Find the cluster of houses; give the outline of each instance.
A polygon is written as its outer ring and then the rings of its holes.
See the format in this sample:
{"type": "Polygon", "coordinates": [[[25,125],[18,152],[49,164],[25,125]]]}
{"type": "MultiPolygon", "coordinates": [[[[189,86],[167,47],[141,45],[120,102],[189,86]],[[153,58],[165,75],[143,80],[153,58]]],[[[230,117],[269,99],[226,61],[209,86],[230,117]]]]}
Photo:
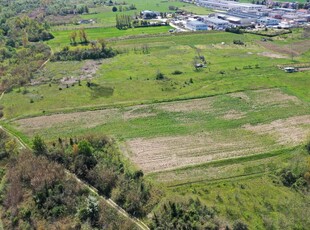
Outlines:
{"type": "Polygon", "coordinates": [[[213,9],[215,13],[205,16],[196,16],[190,17],[182,16],[177,19],[181,26],[193,31],[214,29],[217,30],[223,30],[229,27],[234,27],[238,26],[247,27],[256,27],[263,28],[267,27],[282,28],[288,28],[303,25],[309,25],[310,19],[310,11],[306,9],[298,9],[274,7],[267,7],[266,5],[262,5],[246,3],[241,3],[233,1],[219,0],[196,0],[194,3],[199,6],[213,9]]]}

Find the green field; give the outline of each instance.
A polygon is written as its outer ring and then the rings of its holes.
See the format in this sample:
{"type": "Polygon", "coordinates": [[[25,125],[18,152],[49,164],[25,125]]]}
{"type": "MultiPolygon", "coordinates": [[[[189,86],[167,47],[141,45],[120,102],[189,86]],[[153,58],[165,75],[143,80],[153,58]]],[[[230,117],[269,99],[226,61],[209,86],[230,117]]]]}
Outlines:
{"type": "MultiPolygon", "coordinates": [[[[100,38],[106,38],[104,39],[119,37],[124,36],[122,37],[129,36],[140,35],[157,34],[161,33],[168,34],[169,29],[172,27],[168,26],[162,26],[160,27],[154,27],[138,28],[123,30],[119,30],[116,28],[90,28],[85,30],[88,36],[89,41],[90,40],[96,40],[100,38]]],[[[69,46],[70,45],[70,41],[69,37],[72,32],[75,31],[79,31],[77,30],[61,30],[57,31],[54,31],[53,34],[56,38],[46,43],[52,47],[54,51],[58,51],[65,46],[69,46]]]]}
{"type": "MultiPolygon", "coordinates": [[[[28,142],[37,134],[54,143],[58,138],[73,138],[90,134],[108,135],[114,137],[121,150],[134,166],[143,170],[147,178],[165,192],[165,199],[176,197],[197,197],[211,207],[215,207],[222,221],[230,224],[239,219],[248,224],[251,229],[305,229],[309,224],[309,196],[292,188],[284,187],[276,175],[282,168],[290,168],[297,176],[303,172],[307,156],[303,148],[310,134],[310,86],[309,70],[288,74],[278,67],[309,62],[310,52],[310,42],[302,36],[302,29],[294,30],[292,34],[275,37],[272,41],[262,42],[262,36],[211,31],[199,33],[186,33],[168,34],[169,27],[140,28],[120,30],[111,27],[85,29],[91,41],[104,37],[112,49],[117,49],[120,53],[113,58],[96,61],[48,62],[45,67],[35,74],[34,79],[38,84],[16,88],[4,94],[1,103],[4,107],[4,119],[0,121],[2,125],[28,142]],[[196,55],[204,56],[207,63],[205,67],[195,71],[193,60],[196,55]],[[67,85],[61,79],[80,79],[82,84],[67,85]],[[233,40],[241,40],[245,45],[234,45],[233,40]],[[156,79],[157,73],[163,73],[164,79],[156,79]],[[88,88],[87,81],[93,84],[88,88]]],[[[171,4],[203,13],[204,9],[174,1],[141,1],[131,1],[140,9],[164,10],[171,4]]],[[[68,45],[70,30],[54,30],[55,39],[47,42],[55,52],[68,45]]],[[[108,12],[109,8],[100,8],[95,15],[102,24],[112,25],[112,12],[108,12]]],[[[84,15],[90,18],[94,15],[84,15]]]]}
{"type": "MultiPolygon", "coordinates": [[[[75,110],[84,110],[117,105],[122,106],[161,101],[196,98],[224,94],[231,92],[253,89],[281,87],[305,101],[309,101],[309,92],[305,86],[309,83],[308,72],[300,72],[290,75],[279,69],[276,65],[290,63],[290,57],[284,54],[284,58],[271,58],[267,56],[276,53],[271,52],[258,44],[259,36],[251,35],[239,35],[220,32],[213,32],[209,33],[194,33],[174,35],[164,35],[140,37],[129,39],[121,39],[108,43],[124,53],[112,59],[104,60],[91,81],[99,86],[91,88],[86,87],[86,81],[82,81],[82,86],[74,86],[60,91],[58,80],[64,77],[83,75],[82,67],[88,62],[48,63],[44,71],[37,74],[37,78],[49,78],[45,84],[18,89],[14,90],[3,98],[4,109],[6,118],[31,116],[46,113],[75,110]],[[197,54],[197,48],[208,62],[207,67],[197,72],[193,67],[193,59],[197,54]],[[156,74],[159,71],[166,75],[166,80],[156,80],[156,74]],[[236,39],[246,42],[247,47],[231,44],[236,39]],[[114,90],[112,95],[101,96],[105,88],[114,90]],[[149,48],[149,54],[143,54],[141,48],[146,44],[149,48]],[[178,75],[171,74],[177,70],[184,73],[178,75]],[[193,83],[188,84],[192,77],[193,83]],[[32,99],[34,103],[29,103],[32,99]]],[[[295,58],[295,61],[307,59],[307,52],[295,58]]]]}

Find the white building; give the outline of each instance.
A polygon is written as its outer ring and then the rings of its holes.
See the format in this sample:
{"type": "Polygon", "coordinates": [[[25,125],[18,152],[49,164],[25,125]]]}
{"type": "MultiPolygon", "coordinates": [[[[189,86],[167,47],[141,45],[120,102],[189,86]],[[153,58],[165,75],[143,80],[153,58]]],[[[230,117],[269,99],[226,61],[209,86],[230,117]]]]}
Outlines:
{"type": "Polygon", "coordinates": [[[208,25],[206,23],[199,21],[193,20],[189,20],[191,21],[187,21],[186,26],[187,28],[191,30],[196,31],[208,30],[208,25]]]}
{"type": "Polygon", "coordinates": [[[281,22],[277,19],[268,17],[261,17],[263,18],[259,18],[257,21],[257,23],[267,26],[270,26],[277,25],[281,22]]]}
{"type": "Polygon", "coordinates": [[[240,3],[232,1],[218,0],[198,0],[196,1],[197,5],[213,9],[224,10],[231,10],[231,9],[243,11],[251,11],[255,10],[258,11],[268,8],[264,5],[258,5],[247,3],[240,3]]]}

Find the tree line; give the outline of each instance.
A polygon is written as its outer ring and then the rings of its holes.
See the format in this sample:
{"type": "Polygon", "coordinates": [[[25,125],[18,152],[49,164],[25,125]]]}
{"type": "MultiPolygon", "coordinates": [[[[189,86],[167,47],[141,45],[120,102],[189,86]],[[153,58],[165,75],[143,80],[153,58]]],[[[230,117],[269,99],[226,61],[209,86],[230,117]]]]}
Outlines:
{"type": "MultiPolygon", "coordinates": [[[[69,61],[76,60],[81,61],[79,60],[94,59],[101,59],[114,57],[118,52],[110,47],[107,46],[107,42],[103,39],[101,39],[94,41],[88,41],[87,36],[84,30],[79,31],[83,31],[82,35],[80,36],[81,42],[78,44],[90,45],[90,48],[76,48],[72,49],[68,46],[65,47],[59,52],[54,53],[51,59],[51,61],[69,61]]],[[[75,38],[70,37],[70,40],[72,45],[77,45],[75,38]]]]}

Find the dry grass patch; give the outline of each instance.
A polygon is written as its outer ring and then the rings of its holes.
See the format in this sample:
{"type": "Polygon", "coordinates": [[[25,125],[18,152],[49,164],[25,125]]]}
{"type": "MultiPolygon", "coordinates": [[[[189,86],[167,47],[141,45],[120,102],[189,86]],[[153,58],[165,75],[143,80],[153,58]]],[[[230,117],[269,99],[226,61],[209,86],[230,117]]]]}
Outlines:
{"type": "Polygon", "coordinates": [[[247,135],[245,131],[241,136],[239,131],[235,131],[236,133],[231,133],[229,137],[225,138],[223,134],[215,133],[205,133],[197,135],[180,136],[160,137],[148,139],[139,138],[128,141],[127,145],[131,153],[130,159],[146,173],[165,170],[203,163],[216,160],[240,156],[262,152],[266,150],[266,147],[252,136],[247,135]]]}
{"type": "Polygon", "coordinates": [[[222,118],[226,120],[233,120],[240,119],[245,117],[246,113],[244,112],[233,110],[229,110],[222,118]]]}
{"type": "Polygon", "coordinates": [[[196,99],[184,101],[174,102],[165,103],[157,107],[160,109],[170,112],[187,112],[202,111],[206,111],[210,112],[214,111],[213,104],[215,102],[216,98],[214,97],[208,97],[210,98],[196,99]]]}
{"type": "Polygon", "coordinates": [[[234,98],[238,98],[246,102],[246,103],[250,103],[254,107],[258,106],[260,107],[262,106],[267,107],[276,105],[282,107],[289,106],[292,104],[299,105],[303,102],[295,96],[289,95],[285,93],[280,89],[276,88],[272,89],[264,89],[245,92],[240,92],[228,94],[230,96],[234,98]]]}
{"type": "Polygon", "coordinates": [[[260,135],[271,135],[276,138],[277,144],[294,145],[301,144],[307,137],[310,133],[310,115],[305,115],[303,116],[299,116],[283,119],[276,120],[268,124],[251,125],[249,124],[242,126],[246,129],[260,135]]]}
{"type": "Polygon", "coordinates": [[[258,53],[258,55],[267,57],[274,58],[282,59],[289,58],[287,55],[280,54],[269,52],[260,52],[262,53],[258,53]]]}
{"type": "Polygon", "coordinates": [[[267,42],[257,41],[258,44],[262,46],[268,50],[278,53],[279,53],[287,55],[291,55],[298,56],[306,52],[310,49],[310,40],[306,40],[302,41],[296,42],[289,44],[291,45],[278,45],[274,43],[270,42],[267,42]]]}
{"type": "Polygon", "coordinates": [[[106,123],[111,120],[118,116],[118,109],[108,109],[106,110],[91,111],[83,112],[78,112],[66,114],[56,114],[48,116],[43,116],[37,117],[18,120],[16,122],[26,134],[31,134],[37,131],[42,129],[55,128],[64,126],[68,126],[68,124],[77,125],[80,127],[90,128],[95,127],[98,125],[106,123]]]}
{"type": "Polygon", "coordinates": [[[289,105],[290,103],[297,104],[297,105],[303,103],[295,96],[289,95],[283,92],[279,89],[264,89],[260,90],[256,90],[248,93],[250,97],[252,93],[251,102],[253,105],[260,106],[264,105],[265,106],[271,106],[275,105],[282,106],[289,105]]]}
{"type": "Polygon", "coordinates": [[[141,105],[137,106],[134,106],[127,108],[130,109],[122,113],[122,116],[123,120],[128,120],[133,119],[149,117],[158,115],[156,113],[151,111],[152,107],[147,105],[141,105]]]}

